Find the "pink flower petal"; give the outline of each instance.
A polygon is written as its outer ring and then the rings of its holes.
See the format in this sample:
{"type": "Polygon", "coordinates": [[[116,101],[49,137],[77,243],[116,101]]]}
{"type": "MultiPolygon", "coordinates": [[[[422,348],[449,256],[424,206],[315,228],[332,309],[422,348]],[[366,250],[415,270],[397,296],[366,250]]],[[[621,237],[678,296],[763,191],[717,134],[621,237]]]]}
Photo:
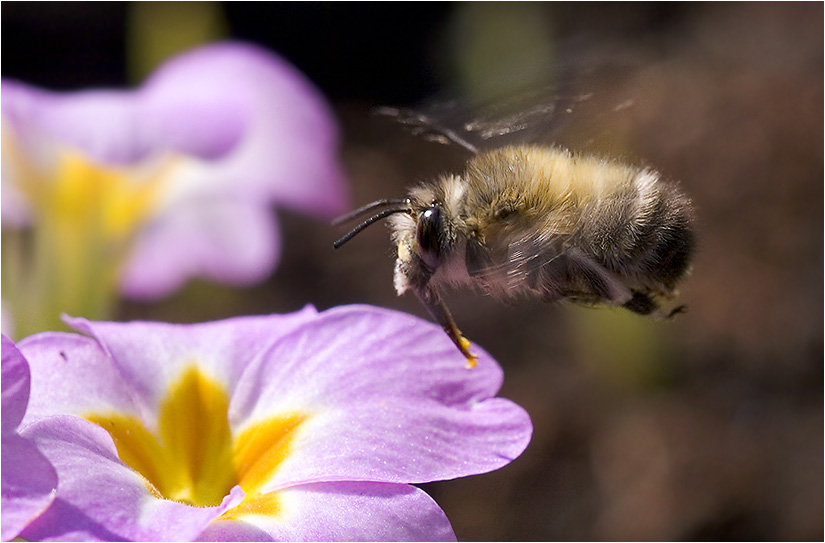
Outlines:
{"type": "MultiPolygon", "coordinates": [[[[298,70],[262,48],[240,43],[219,43],[192,50],[168,61],[137,90],[92,90],[69,93],[48,92],[13,81],[2,81],[4,126],[27,157],[48,176],[59,150],[71,146],[100,164],[135,166],[150,158],[168,164],[153,208],[135,235],[136,250],[125,263],[121,284],[125,294],[143,300],[168,294],[190,277],[199,276],[243,286],[263,280],[277,263],[280,246],[271,211],[273,205],[285,206],[327,220],[348,208],[348,190],[338,156],[338,134],[334,116],[322,96],[298,70]]],[[[18,226],[38,220],[12,178],[20,174],[3,164],[3,218],[18,226]]]]}
{"type": "Polygon", "coordinates": [[[526,412],[508,400],[494,397],[502,382],[501,368],[477,346],[478,366],[472,370],[437,325],[401,313],[363,306],[348,306],[318,314],[311,308],[289,315],[238,318],[195,325],[90,322],[83,319],[66,319],[74,328],[93,335],[94,339],[67,334],[41,334],[21,342],[20,352],[32,358],[32,416],[24,432],[56,467],[60,482],[55,503],[20,534],[23,538],[98,539],[237,539],[341,540],[345,539],[430,540],[455,538],[445,516],[427,495],[408,484],[481,473],[501,467],[523,452],[533,430],[526,412]],[[195,508],[153,497],[145,479],[119,461],[111,436],[100,427],[73,416],[48,416],[63,412],[79,414],[110,411],[139,416],[150,430],[157,424],[159,405],[174,381],[193,363],[205,375],[221,383],[229,397],[229,429],[235,437],[268,418],[298,413],[305,416],[269,473],[266,461],[249,492],[271,492],[278,504],[274,514],[252,515],[235,509],[234,522],[218,518],[241,502],[237,489],[217,508],[195,508]]]}
{"type": "Polygon", "coordinates": [[[281,249],[279,230],[271,211],[256,202],[206,200],[181,205],[161,223],[150,224],[139,238],[121,277],[121,289],[124,294],[135,299],[153,299],[170,294],[184,284],[191,277],[204,277],[221,283],[247,286],[258,283],[265,279],[277,265],[281,249]]]}
{"type": "Polygon", "coordinates": [[[276,517],[254,517],[245,522],[235,521],[216,521],[198,538],[203,541],[218,540],[242,541],[249,540],[301,541],[455,541],[455,536],[445,514],[429,496],[418,488],[408,485],[357,482],[353,483],[324,483],[296,486],[278,492],[281,509],[276,517]]]}
{"type": "Polygon", "coordinates": [[[243,429],[244,423],[295,411],[309,414],[294,442],[294,453],[288,456],[264,489],[270,490],[308,482],[352,480],[413,483],[454,478],[498,469],[520,455],[530,440],[532,429],[527,412],[506,399],[493,398],[501,384],[501,369],[486,353],[474,347],[479,356],[478,366],[471,370],[439,326],[401,313],[363,306],[347,306],[328,311],[278,341],[242,375],[230,406],[230,420],[243,429]]]}
{"type": "Polygon", "coordinates": [[[47,459],[30,440],[15,434],[2,436],[2,506],[0,510],[2,514],[2,541],[8,541],[18,536],[23,529],[49,507],[55,496],[58,482],[56,470],[47,459]]]}
{"type": "Polygon", "coordinates": [[[38,334],[23,340],[17,345],[29,361],[32,374],[32,391],[24,422],[28,424],[45,417],[65,414],[83,416],[92,413],[116,412],[141,418],[141,408],[136,402],[134,388],[129,384],[107,354],[95,340],[74,334],[53,332],[38,334]]]}
{"type": "Polygon", "coordinates": [[[2,339],[2,385],[2,434],[5,435],[16,430],[23,418],[29,398],[30,384],[30,372],[28,364],[13,342],[3,334],[2,339]]]}
{"type": "MultiPolygon", "coordinates": [[[[199,124],[200,103],[216,107],[228,102],[234,109],[243,109],[246,116],[243,139],[225,159],[209,164],[208,183],[251,188],[255,194],[269,195],[277,201],[309,213],[331,218],[344,210],[347,198],[343,175],[337,159],[338,136],[333,114],[320,94],[304,76],[289,64],[260,48],[242,43],[221,43],[200,48],[172,59],[158,70],[147,82],[143,90],[142,106],[147,117],[156,120],[153,129],[164,138],[172,137],[188,142],[210,128],[199,124]]],[[[223,127],[217,123],[212,129],[223,127]]]]}
{"type": "Polygon", "coordinates": [[[102,164],[131,164],[155,154],[168,152],[206,159],[199,184],[203,187],[224,186],[224,192],[265,197],[329,218],[345,209],[347,193],[337,156],[338,136],[334,116],[322,96],[299,71],[270,52],[248,44],[227,42],[205,46],[177,56],[162,66],[138,90],[93,90],[63,93],[45,91],[14,81],[2,81],[2,114],[25,147],[37,146],[36,139],[47,138],[79,149],[102,164]]]}
{"type": "MultiPolygon", "coordinates": [[[[95,382],[97,389],[79,394],[73,390],[65,395],[76,398],[75,405],[85,405],[86,412],[106,412],[99,409],[110,395],[131,398],[130,404],[122,403],[110,411],[131,413],[129,406],[133,402],[141,407],[140,413],[143,421],[151,426],[157,416],[159,403],[168,392],[170,384],[179,378],[187,367],[196,364],[208,375],[225,385],[227,393],[231,393],[244,368],[280,336],[288,333],[302,323],[313,319],[316,314],[315,308],[309,306],[291,314],[239,317],[220,321],[187,325],[147,322],[117,323],[91,322],[84,319],[66,318],[70,325],[95,337],[107,358],[106,362],[98,362],[96,353],[82,354],[88,357],[88,373],[100,375],[96,380],[78,368],[58,364],[52,371],[45,366],[32,366],[35,376],[51,372],[56,374],[55,379],[43,392],[44,396],[58,396],[59,382],[63,381],[70,387],[87,387],[86,382],[95,382]],[[111,375],[122,376],[122,386],[111,375]],[[98,366],[105,364],[109,366],[105,371],[98,366]]],[[[46,353],[33,353],[44,345],[40,342],[30,348],[27,340],[25,344],[27,356],[55,361],[55,350],[52,346],[46,353]]],[[[50,398],[48,402],[57,405],[56,410],[46,414],[66,413],[77,414],[79,407],[68,410],[65,404],[50,398]]],[[[67,340],[65,352],[72,343],[67,340]]]]}
{"type": "Polygon", "coordinates": [[[2,519],[2,541],[8,541],[18,536],[25,526],[45,510],[54,498],[57,482],[57,475],[54,468],[32,442],[15,432],[24,415],[29,397],[30,375],[27,362],[11,340],[4,335],[2,339],[2,443],[0,447],[2,451],[2,519]]]}

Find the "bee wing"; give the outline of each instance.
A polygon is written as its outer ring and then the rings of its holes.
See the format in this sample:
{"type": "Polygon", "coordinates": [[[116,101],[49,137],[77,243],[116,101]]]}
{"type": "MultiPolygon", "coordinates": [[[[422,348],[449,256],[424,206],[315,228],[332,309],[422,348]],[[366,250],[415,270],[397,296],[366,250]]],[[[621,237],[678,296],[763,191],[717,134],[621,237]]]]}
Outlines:
{"type": "Polygon", "coordinates": [[[584,301],[599,301],[616,305],[622,305],[632,298],[632,293],[619,276],[607,269],[597,261],[569,243],[569,232],[558,232],[525,233],[514,236],[512,232],[504,233],[497,227],[488,227],[483,234],[484,244],[477,240],[468,240],[466,250],[466,264],[469,275],[480,282],[489,293],[505,297],[512,297],[525,292],[536,295],[549,302],[563,298],[572,298],[584,301]]]}
{"type": "Polygon", "coordinates": [[[448,124],[443,121],[439,121],[436,117],[430,114],[409,109],[389,107],[381,107],[373,109],[373,114],[390,117],[409,129],[412,134],[433,142],[444,144],[455,143],[473,154],[477,154],[479,149],[477,145],[472,142],[459,130],[449,128],[448,124]]]}
{"type": "Polygon", "coordinates": [[[507,100],[498,100],[467,107],[454,100],[439,102],[416,109],[389,107],[379,107],[372,110],[372,114],[390,118],[405,127],[414,135],[435,143],[448,145],[455,144],[473,154],[483,151],[512,144],[551,142],[565,124],[566,120],[580,104],[593,98],[593,93],[563,94],[552,88],[543,88],[535,91],[526,92],[507,100]]]}
{"type": "Polygon", "coordinates": [[[374,114],[391,118],[409,129],[412,133],[432,142],[458,146],[472,153],[510,145],[533,144],[555,144],[574,149],[586,149],[605,137],[631,109],[638,95],[639,71],[650,62],[638,52],[616,48],[615,41],[601,43],[578,39],[558,44],[558,59],[532,86],[514,88],[505,95],[476,88],[472,97],[441,97],[412,108],[383,107],[374,109],[374,114]]]}

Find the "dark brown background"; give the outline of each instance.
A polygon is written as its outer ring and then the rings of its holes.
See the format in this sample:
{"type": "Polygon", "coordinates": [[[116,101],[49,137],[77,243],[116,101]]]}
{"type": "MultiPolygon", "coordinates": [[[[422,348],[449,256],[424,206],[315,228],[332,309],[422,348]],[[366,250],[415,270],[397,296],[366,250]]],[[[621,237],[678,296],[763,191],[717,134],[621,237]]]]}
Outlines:
{"type": "MultiPolygon", "coordinates": [[[[679,181],[695,202],[699,218],[699,247],[693,273],[681,290],[690,312],[666,324],[616,312],[527,303],[509,307],[467,292],[451,296],[450,303],[462,330],[500,360],[506,375],[502,393],[528,409],[536,429],[531,445],[519,459],[496,473],[424,486],[446,511],[460,540],[823,539],[823,4],[746,4],[541,5],[542,17],[564,48],[564,85],[594,97],[559,123],[553,140],[586,152],[605,153],[652,165],[679,181]],[[632,58],[632,68],[611,72],[612,58],[632,58]]],[[[459,170],[466,157],[458,150],[416,139],[388,121],[368,115],[374,105],[417,105],[455,83],[446,60],[460,7],[453,4],[229,4],[222,7],[228,35],[265,44],[293,61],[330,97],[342,122],[343,159],[352,183],[354,204],[403,194],[407,185],[444,171],[459,170]]],[[[342,231],[284,211],[281,215],[287,245],[281,266],[266,284],[241,290],[196,283],[160,304],[124,303],[121,317],[192,321],[249,313],[286,312],[310,303],[322,308],[348,303],[369,303],[426,316],[413,297],[396,298],[391,285],[392,259],[385,229],[373,226],[336,253],[330,244],[342,231]]],[[[132,8],[124,4],[2,4],[3,75],[61,89],[128,83],[125,38],[132,8]]]]}

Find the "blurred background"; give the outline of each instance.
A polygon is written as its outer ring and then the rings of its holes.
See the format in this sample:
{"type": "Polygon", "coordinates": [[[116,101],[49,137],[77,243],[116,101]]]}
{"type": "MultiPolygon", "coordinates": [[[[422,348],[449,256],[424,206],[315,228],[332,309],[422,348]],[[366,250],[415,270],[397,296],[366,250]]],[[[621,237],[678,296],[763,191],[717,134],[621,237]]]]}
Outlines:
{"type": "MultiPolygon", "coordinates": [[[[699,219],[699,246],[692,273],[680,291],[689,312],[662,324],[624,312],[528,302],[511,307],[472,293],[455,293],[447,299],[464,334],[492,354],[505,369],[502,394],[528,409],[535,427],[532,443],[519,459],[495,473],[424,486],[449,515],[459,540],[823,540],[823,14],[822,3],[651,4],[337,3],[24,3],[2,4],[2,75],[53,89],[135,85],[165,58],[189,47],[226,37],[257,42],[288,58],[324,92],[340,118],[343,145],[341,156],[351,180],[353,205],[404,195],[407,186],[445,172],[461,170],[468,156],[461,149],[425,141],[370,111],[380,105],[431,108],[458,98],[462,115],[472,116],[476,104],[529,95],[547,113],[522,134],[534,141],[650,165],[679,182],[694,201],[699,219]]],[[[414,296],[396,297],[392,287],[393,256],[384,227],[370,227],[338,252],[330,245],[343,231],[288,212],[279,212],[286,241],[282,264],[265,284],[238,289],[195,282],[160,304],[122,303],[119,317],[191,322],[244,314],[294,311],[309,302],[321,309],[348,303],[369,303],[427,317],[414,296]]],[[[458,123],[455,109],[442,108],[444,124],[458,123]]]]}

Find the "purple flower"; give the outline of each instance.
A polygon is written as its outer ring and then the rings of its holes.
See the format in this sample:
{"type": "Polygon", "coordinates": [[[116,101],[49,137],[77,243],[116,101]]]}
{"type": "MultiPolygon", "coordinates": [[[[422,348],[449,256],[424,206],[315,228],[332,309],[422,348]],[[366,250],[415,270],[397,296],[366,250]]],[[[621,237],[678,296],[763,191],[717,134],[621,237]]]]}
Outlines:
{"type": "Polygon", "coordinates": [[[70,325],[92,337],[62,333],[43,333],[19,342],[32,367],[32,393],[23,431],[55,465],[60,481],[55,503],[20,535],[26,539],[239,540],[454,540],[449,521],[430,497],[412,484],[460,477],[494,470],[514,460],[527,446],[532,429],[528,415],[511,401],[494,397],[503,381],[500,366],[480,349],[478,367],[470,371],[438,326],[401,313],[363,306],[346,306],[319,313],[310,307],[293,314],[239,318],[194,325],[96,322],[69,318],[70,325]]]}
{"type": "Polygon", "coordinates": [[[54,468],[32,442],[18,434],[17,429],[24,415],[29,398],[30,376],[28,364],[10,339],[3,335],[2,340],[2,520],[2,541],[8,541],[16,537],[29,522],[45,510],[52,502],[57,485],[57,475],[54,468]]]}
{"type": "Polygon", "coordinates": [[[86,246],[100,245],[99,253],[114,259],[112,278],[126,295],[137,298],[154,298],[171,293],[190,277],[198,276],[234,284],[248,284],[265,278],[276,265],[281,243],[269,206],[278,204],[327,219],[347,208],[346,188],[337,155],[338,139],[334,119],[322,96],[301,73],[281,59],[255,46],[236,43],[213,44],[181,55],[161,66],[137,91],[95,90],[66,93],[50,92],[5,79],[2,83],[3,151],[2,214],[4,225],[53,225],[56,246],[64,246],[101,266],[100,257],[86,246]]]}

